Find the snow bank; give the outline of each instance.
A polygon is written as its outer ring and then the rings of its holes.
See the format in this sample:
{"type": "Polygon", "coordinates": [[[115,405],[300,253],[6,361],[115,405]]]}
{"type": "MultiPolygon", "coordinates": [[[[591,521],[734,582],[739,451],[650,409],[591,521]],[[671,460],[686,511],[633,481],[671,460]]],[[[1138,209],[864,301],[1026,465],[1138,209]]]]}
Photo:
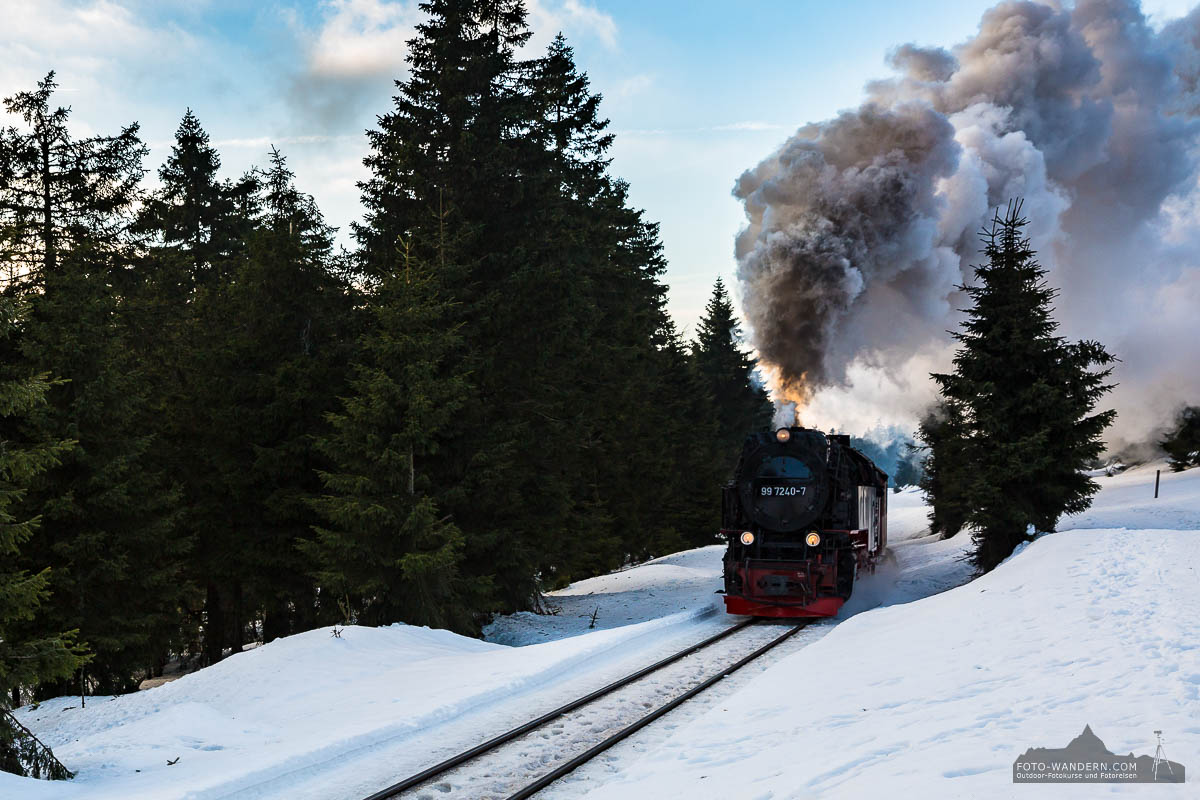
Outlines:
{"type": "Polygon", "coordinates": [[[316,764],[336,762],[361,749],[414,736],[438,723],[542,687],[559,676],[575,672],[615,649],[679,620],[670,616],[660,620],[518,649],[459,636],[446,631],[398,625],[382,628],[346,627],[337,638],[329,627],[281,639],[154,689],[114,698],[89,698],[85,709],[79,708],[78,698],[66,697],[18,710],[18,718],[46,742],[79,777],[68,783],[15,779],[14,796],[36,798],[216,798],[277,781],[295,771],[311,771],[316,764]]]}
{"type": "Polygon", "coordinates": [[[1041,537],[988,576],[929,598],[858,614],[810,646],[781,661],[718,708],[676,732],[666,743],[626,767],[621,777],[587,795],[590,800],[683,796],[698,798],[1021,797],[1089,798],[1114,793],[1148,791],[1165,798],[1197,797],[1193,783],[1150,790],[1131,786],[1014,787],[1011,780],[1012,761],[1029,747],[1063,747],[1088,724],[1117,753],[1154,754],[1154,730],[1165,730],[1170,758],[1200,771],[1200,535],[1178,530],[1078,530],[1041,537]]]}
{"type": "Polygon", "coordinates": [[[512,645],[524,645],[657,619],[669,614],[679,613],[699,617],[722,612],[723,606],[715,591],[721,587],[723,545],[714,545],[665,556],[628,569],[575,582],[564,589],[549,593],[546,598],[547,614],[521,613],[500,617],[484,629],[484,637],[489,641],[512,645]]]}
{"type": "Polygon", "coordinates": [[[898,492],[889,492],[887,509],[888,539],[890,544],[928,534],[928,507],[925,502],[923,493],[915,487],[908,487],[898,492]]]}
{"type": "Polygon", "coordinates": [[[678,729],[664,744],[622,764],[621,775],[586,796],[594,800],[671,796],[702,798],[1023,797],[1086,798],[1147,790],[1165,798],[1194,798],[1200,752],[1200,534],[1200,469],[1170,474],[1160,463],[1097,479],[1101,489],[1088,512],[1062,519],[1061,530],[1029,544],[990,574],[964,585],[966,535],[942,541],[923,536],[919,493],[889,494],[889,533],[897,562],[857,588],[851,606],[875,591],[883,607],[863,609],[817,642],[781,661],[708,714],[678,729]],[[1013,786],[1011,762],[1029,747],[1063,747],[1089,723],[1114,753],[1154,754],[1154,730],[1165,730],[1168,756],[1193,770],[1188,784],[1145,789],[1107,785],[1013,786]],[[1153,492],[1155,469],[1163,469],[1158,500],[1153,492]]]}
{"type": "Polygon", "coordinates": [[[1059,530],[1090,528],[1128,528],[1133,529],[1164,528],[1178,530],[1200,530],[1200,467],[1177,473],[1171,472],[1165,462],[1155,462],[1127,470],[1115,476],[1094,478],[1101,488],[1090,508],[1082,513],[1065,517],[1060,521],[1059,530]],[[1159,498],[1154,497],[1155,471],[1161,471],[1159,498]]]}

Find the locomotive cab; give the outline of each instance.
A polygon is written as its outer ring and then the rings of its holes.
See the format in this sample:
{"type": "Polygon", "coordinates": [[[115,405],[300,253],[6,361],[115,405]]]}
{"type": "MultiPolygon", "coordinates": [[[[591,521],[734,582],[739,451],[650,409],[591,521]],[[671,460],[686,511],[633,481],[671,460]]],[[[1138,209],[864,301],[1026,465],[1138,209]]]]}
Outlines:
{"type": "Polygon", "coordinates": [[[722,491],[723,532],[729,543],[724,559],[725,605],[728,613],[775,617],[833,616],[851,594],[856,574],[863,569],[873,569],[876,558],[886,545],[886,475],[862,454],[850,447],[849,438],[797,426],[748,436],[732,480],[722,491]]]}

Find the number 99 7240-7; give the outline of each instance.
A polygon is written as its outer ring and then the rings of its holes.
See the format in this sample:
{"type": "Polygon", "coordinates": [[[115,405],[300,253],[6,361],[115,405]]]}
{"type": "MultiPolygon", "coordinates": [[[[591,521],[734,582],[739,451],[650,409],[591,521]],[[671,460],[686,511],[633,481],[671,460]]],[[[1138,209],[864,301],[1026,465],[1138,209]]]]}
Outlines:
{"type": "Polygon", "coordinates": [[[764,486],[760,488],[760,496],[805,496],[807,486],[764,486]]]}

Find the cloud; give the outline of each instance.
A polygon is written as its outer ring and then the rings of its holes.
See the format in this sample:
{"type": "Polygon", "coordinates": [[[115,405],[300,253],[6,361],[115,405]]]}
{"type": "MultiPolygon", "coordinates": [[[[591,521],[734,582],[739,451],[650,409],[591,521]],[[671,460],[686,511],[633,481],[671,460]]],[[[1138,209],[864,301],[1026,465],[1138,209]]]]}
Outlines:
{"type": "MultiPolygon", "coordinates": [[[[360,129],[371,122],[367,110],[383,110],[394,90],[394,81],[408,77],[408,42],[416,35],[416,26],[425,18],[417,0],[326,0],[319,8],[317,25],[310,26],[294,13],[286,15],[300,50],[301,66],[290,75],[284,88],[290,108],[302,124],[323,131],[344,130],[351,126],[360,129]]],[[[522,55],[532,58],[539,54],[560,30],[570,38],[593,37],[610,49],[616,46],[617,25],[612,17],[578,0],[532,0],[528,4],[528,22],[533,33],[522,55]]]]}
{"type": "Polygon", "coordinates": [[[618,83],[614,94],[618,97],[630,97],[641,93],[650,88],[653,84],[653,80],[652,76],[645,74],[639,74],[623,80],[618,83]]]}
{"type": "Polygon", "coordinates": [[[779,124],[760,121],[741,121],[738,122],[720,125],[713,127],[712,130],[721,131],[749,131],[754,132],[780,130],[785,127],[779,124]]]}
{"type": "Polygon", "coordinates": [[[534,32],[530,46],[541,50],[557,33],[562,32],[570,38],[583,37],[593,37],[610,49],[616,49],[618,28],[614,19],[609,15],[579,0],[564,0],[557,2],[550,0],[528,0],[527,5],[529,25],[534,32]]]}
{"type": "Polygon", "coordinates": [[[1186,15],[1195,7],[1195,0],[1143,0],[1142,9],[1151,25],[1156,29],[1160,29],[1171,21],[1186,15]]]}
{"type": "Polygon", "coordinates": [[[366,127],[364,108],[385,108],[395,80],[403,80],[407,75],[407,42],[415,35],[415,27],[422,17],[416,0],[393,2],[386,0],[327,0],[320,7],[316,28],[306,27],[295,14],[290,15],[290,25],[299,44],[301,64],[288,78],[285,90],[289,106],[300,124],[323,131],[332,131],[366,127]]]}
{"type": "Polygon", "coordinates": [[[1120,388],[1105,400],[1119,411],[1114,437],[1144,437],[1161,422],[1162,407],[1200,400],[1200,371],[1183,331],[1194,318],[1200,242],[1200,118],[1200,10],[1155,31],[1134,0],[1080,0],[1072,6],[1034,2],[1002,2],[984,13],[977,34],[950,50],[904,45],[888,57],[899,76],[868,84],[866,103],[831,120],[805,126],[735,184],[748,221],[736,244],[741,292],[754,346],[779,373],[778,393],[812,400],[805,422],[845,427],[842,415],[912,422],[912,397],[928,397],[928,371],[949,368],[946,330],[962,322],[960,285],[972,282],[980,229],[994,209],[1014,197],[1024,197],[1030,235],[1057,295],[1055,314],[1068,338],[1098,338],[1122,360],[1113,373],[1120,388]],[[915,352],[943,354],[941,364],[910,356],[915,352]]]}
{"type": "Polygon", "coordinates": [[[333,79],[356,79],[366,77],[397,77],[406,70],[407,41],[415,35],[415,26],[422,16],[415,2],[386,2],[382,0],[329,0],[326,4],[327,11],[323,24],[309,39],[306,56],[309,76],[333,79]]]}
{"type": "Polygon", "coordinates": [[[3,24],[0,28],[0,50],[6,54],[0,61],[0,96],[7,97],[18,91],[30,89],[51,70],[56,71],[60,94],[84,93],[116,97],[115,85],[128,83],[123,78],[129,74],[148,76],[148,65],[155,64],[160,73],[165,68],[178,69],[188,59],[197,57],[201,50],[195,37],[173,25],[154,27],[142,21],[127,6],[108,0],[74,3],[61,0],[40,0],[36,2],[11,2],[5,4],[3,24]]]}
{"type": "Polygon", "coordinates": [[[267,136],[230,138],[214,140],[211,144],[215,147],[219,148],[257,149],[265,151],[273,146],[281,148],[294,146],[317,145],[323,145],[337,142],[360,141],[360,135],[304,135],[271,137],[267,136]]]}

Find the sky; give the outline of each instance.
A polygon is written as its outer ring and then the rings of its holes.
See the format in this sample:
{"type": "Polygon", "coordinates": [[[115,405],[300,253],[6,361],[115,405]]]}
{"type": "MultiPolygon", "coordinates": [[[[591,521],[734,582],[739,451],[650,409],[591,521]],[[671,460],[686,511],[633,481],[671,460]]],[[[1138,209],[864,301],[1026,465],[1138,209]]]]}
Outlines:
{"type": "MultiPolygon", "coordinates": [[[[575,49],[578,66],[588,73],[616,135],[612,171],[629,181],[631,200],[660,224],[669,267],[670,311],[686,336],[692,333],[718,275],[735,288],[734,239],[746,220],[743,204],[731,194],[737,177],[764,160],[803,124],[825,120],[864,101],[867,82],[892,75],[886,56],[903,43],[950,47],[973,35],[992,0],[859,0],[854,2],[665,0],[527,0],[534,37],[529,46],[532,55],[561,30],[575,49]]],[[[70,105],[76,133],[113,132],[136,120],[150,149],[148,184],[168,153],[180,118],[188,107],[195,111],[222,155],[225,174],[232,177],[265,160],[272,144],[288,157],[301,189],[313,194],[329,222],[345,232],[360,213],[356,182],[365,176],[366,131],[390,106],[394,80],[405,78],[405,44],[420,16],[415,0],[306,0],[253,3],[214,0],[0,0],[0,97],[30,87],[52,69],[60,84],[58,102],[70,105]]],[[[1186,13],[1187,0],[1153,0],[1142,7],[1156,26],[1186,13]]]]}
{"type": "MultiPolygon", "coordinates": [[[[661,225],[669,269],[670,309],[684,331],[693,331],[716,276],[734,279],[733,239],[745,216],[730,192],[738,175],[762,159],[800,125],[859,104],[866,81],[887,74],[884,60],[889,50],[905,42],[952,45],[972,33],[988,3],[977,0],[839,3],[767,0],[734,3],[696,0],[532,0],[533,48],[541,49],[557,31],[564,31],[617,133],[612,170],[630,183],[632,200],[661,225]]],[[[355,183],[364,176],[365,132],[390,105],[394,79],[405,77],[405,45],[420,14],[413,0],[324,0],[317,2],[229,2],[225,0],[0,0],[0,95],[31,87],[51,69],[58,73],[60,103],[71,105],[77,131],[111,132],[136,120],[151,151],[146,164],[153,174],[167,155],[178,120],[191,106],[217,144],[228,176],[265,161],[271,143],[287,154],[302,189],[313,194],[330,222],[344,231],[361,214],[355,183]]],[[[1159,13],[1169,17],[1186,9],[1159,3],[1159,13]]]]}

